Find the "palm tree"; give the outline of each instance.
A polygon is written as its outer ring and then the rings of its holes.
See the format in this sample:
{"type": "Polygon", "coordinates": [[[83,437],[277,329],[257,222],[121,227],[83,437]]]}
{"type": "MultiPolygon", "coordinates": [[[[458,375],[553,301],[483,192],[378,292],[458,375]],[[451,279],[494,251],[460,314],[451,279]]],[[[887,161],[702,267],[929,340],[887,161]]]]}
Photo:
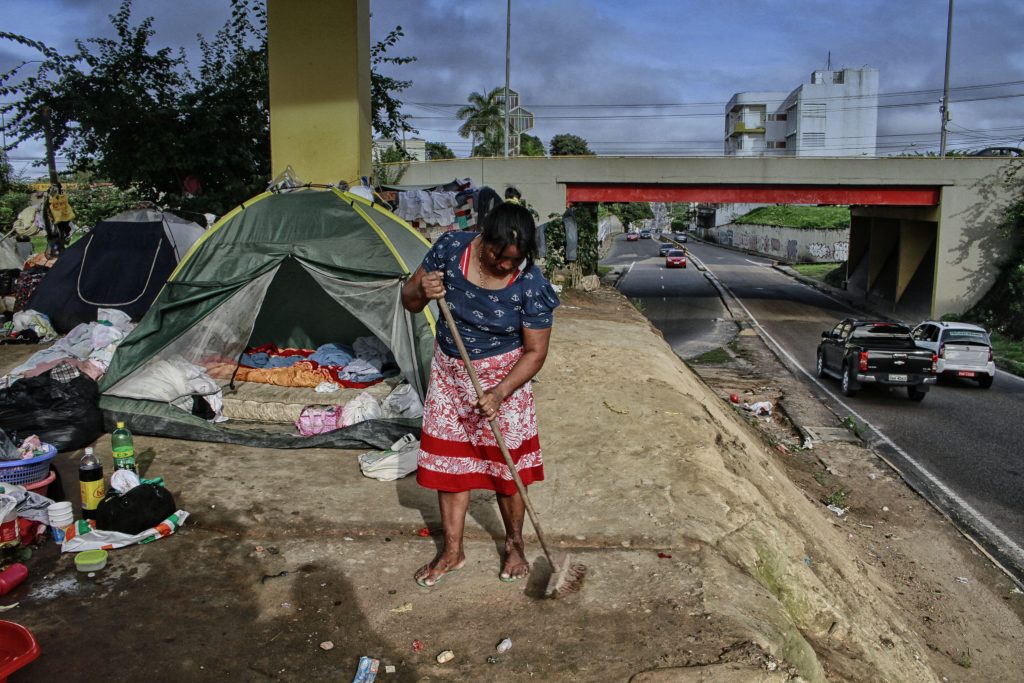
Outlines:
{"type": "Polygon", "coordinates": [[[465,138],[471,138],[473,145],[472,156],[476,156],[478,150],[483,151],[490,151],[481,148],[493,146],[480,144],[485,141],[493,141],[496,136],[503,134],[503,119],[504,115],[503,102],[500,98],[504,91],[502,87],[496,87],[485,95],[478,92],[472,92],[468,98],[468,104],[460,108],[456,113],[457,118],[464,121],[458,130],[459,135],[465,138]]]}

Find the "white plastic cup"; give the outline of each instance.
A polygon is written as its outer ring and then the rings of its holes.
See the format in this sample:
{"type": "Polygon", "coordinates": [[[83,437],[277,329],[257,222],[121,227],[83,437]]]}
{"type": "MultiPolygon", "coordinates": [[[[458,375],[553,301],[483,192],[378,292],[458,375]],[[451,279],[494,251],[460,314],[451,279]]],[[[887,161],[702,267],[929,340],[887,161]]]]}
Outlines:
{"type": "Polygon", "coordinates": [[[69,500],[50,504],[47,509],[50,514],[65,512],[71,515],[72,511],[72,504],[69,500]]]}

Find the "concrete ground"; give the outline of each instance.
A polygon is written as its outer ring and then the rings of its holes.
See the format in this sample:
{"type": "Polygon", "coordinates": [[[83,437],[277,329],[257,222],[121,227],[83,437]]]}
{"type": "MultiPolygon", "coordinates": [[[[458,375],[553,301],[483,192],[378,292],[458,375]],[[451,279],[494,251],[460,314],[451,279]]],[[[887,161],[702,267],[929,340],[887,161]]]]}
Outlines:
{"type": "MultiPolygon", "coordinates": [[[[604,289],[590,295],[567,294],[557,317],[551,352],[535,386],[547,480],[530,488],[534,503],[553,545],[590,567],[582,590],[557,601],[540,599],[547,576],[538,545],[528,537],[535,572],[523,583],[498,581],[502,528],[492,494],[474,493],[467,529],[467,565],[429,590],[417,587],[411,574],[437,551],[439,524],[435,496],[408,478],[388,484],[361,477],[354,452],[320,449],[285,451],[136,437],[146,476],[162,476],[190,519],[178,534],[151,544],[113,551],[107,568],[91,577],[75,572],[72,559],[49,542],[31,558],[28,582],[1,602],[18,605],[3,615],[34,630],[44,653],[12,681],[350,680],[361,654],[381,659],[383,681],[685,681],[884,680],[937,681],[948,672],[972,673],[962,664],[949,663],[899,598],[907,590],[850,541],[831,513],[793,482],[801,480],[754,429],[677,359],[648,323],[617,293],[604,289]],[[494,645],[508,636],[513,649],[498,655],[494,645]],[[439,665],[434,657],[447,648],[455,659],[439,665]]],[[[1006,681],[1022,668],[1020,603],[981,562],[972,578],[974,595],[953,610],[982,605],[982,615],[942,614],[984,640],[985,656],[973,652],[975,672],[1006,681]]],[[[64,481],[75,483],[78,452],[59,456],[64,481]]],[[[20,361],[20,349],[0,349],[0,364],[9,367],[20,361]]],[[[109,436],[100,438],[96,449],[110,470],[109,436]]]]}

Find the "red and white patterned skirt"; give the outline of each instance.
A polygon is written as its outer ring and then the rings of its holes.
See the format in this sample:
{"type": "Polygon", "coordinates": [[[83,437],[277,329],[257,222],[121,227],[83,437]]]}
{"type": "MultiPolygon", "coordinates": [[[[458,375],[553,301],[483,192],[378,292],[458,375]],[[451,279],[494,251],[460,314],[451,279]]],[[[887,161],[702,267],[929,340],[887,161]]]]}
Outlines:
{"type": "MultiPolygon", "coordinates": [[[[435,348],[429,385],[425,402],[417,475],[418,484],[427,488],[450,492],[485,489],[508,495],[516,493],[515,484],[486,418],[475,410],[476,393],[462,361],[435,348]]],[[[544,476],[538,435],[534,396],[531,383],[527,382],[501,404],[497,417],[506,445],[524,485],[543,480],[544,476]]],[[[500,355],[472,361],[482,386],[488,389],[500,383],[522,354],[521,348],[500,355]]]]}

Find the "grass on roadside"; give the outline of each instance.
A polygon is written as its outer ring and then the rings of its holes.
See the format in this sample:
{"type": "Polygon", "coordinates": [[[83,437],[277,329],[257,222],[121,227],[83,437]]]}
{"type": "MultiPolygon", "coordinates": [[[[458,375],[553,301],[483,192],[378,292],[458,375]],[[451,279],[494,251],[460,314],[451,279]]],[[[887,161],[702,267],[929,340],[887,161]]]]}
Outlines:
{"type": "Polygon", "coordinates": [[[598,277],[602,278],[613,270],[614,270],[614,266],[606,265],[598,265],[598,277]]]}
{"type": "Polygon", "coordinates": [[[995,332],[990,334],[997,367],[1003,370],[1019,376],[1024,376],[1024,341],[1015,341],[995,332]]]}
{"type": "Polygon", "coordinates": [[[710,365],[725,364],[732,361],[732,357],[723,347],[719,347],[700,355],[687,362],[692,365],[710,365]]]}
{"type": "Polygon", "coordinates": [[[841,264],[836,263],[808,263],[804,264],[793,264],[791,267],[804,276],[823,281],[826,275],[841,264]]]}
{"type": "Polygon", "coordinates": [[[850,227],[850,209],[845,206],[827,206],[823,207],[809,206],[795,206],[785,205],[760,207],[740,217],[734,219],[734,223],[741,224],[773,225],[777,226],[801,228],[837,229],[844,229],[850,227]]]}

